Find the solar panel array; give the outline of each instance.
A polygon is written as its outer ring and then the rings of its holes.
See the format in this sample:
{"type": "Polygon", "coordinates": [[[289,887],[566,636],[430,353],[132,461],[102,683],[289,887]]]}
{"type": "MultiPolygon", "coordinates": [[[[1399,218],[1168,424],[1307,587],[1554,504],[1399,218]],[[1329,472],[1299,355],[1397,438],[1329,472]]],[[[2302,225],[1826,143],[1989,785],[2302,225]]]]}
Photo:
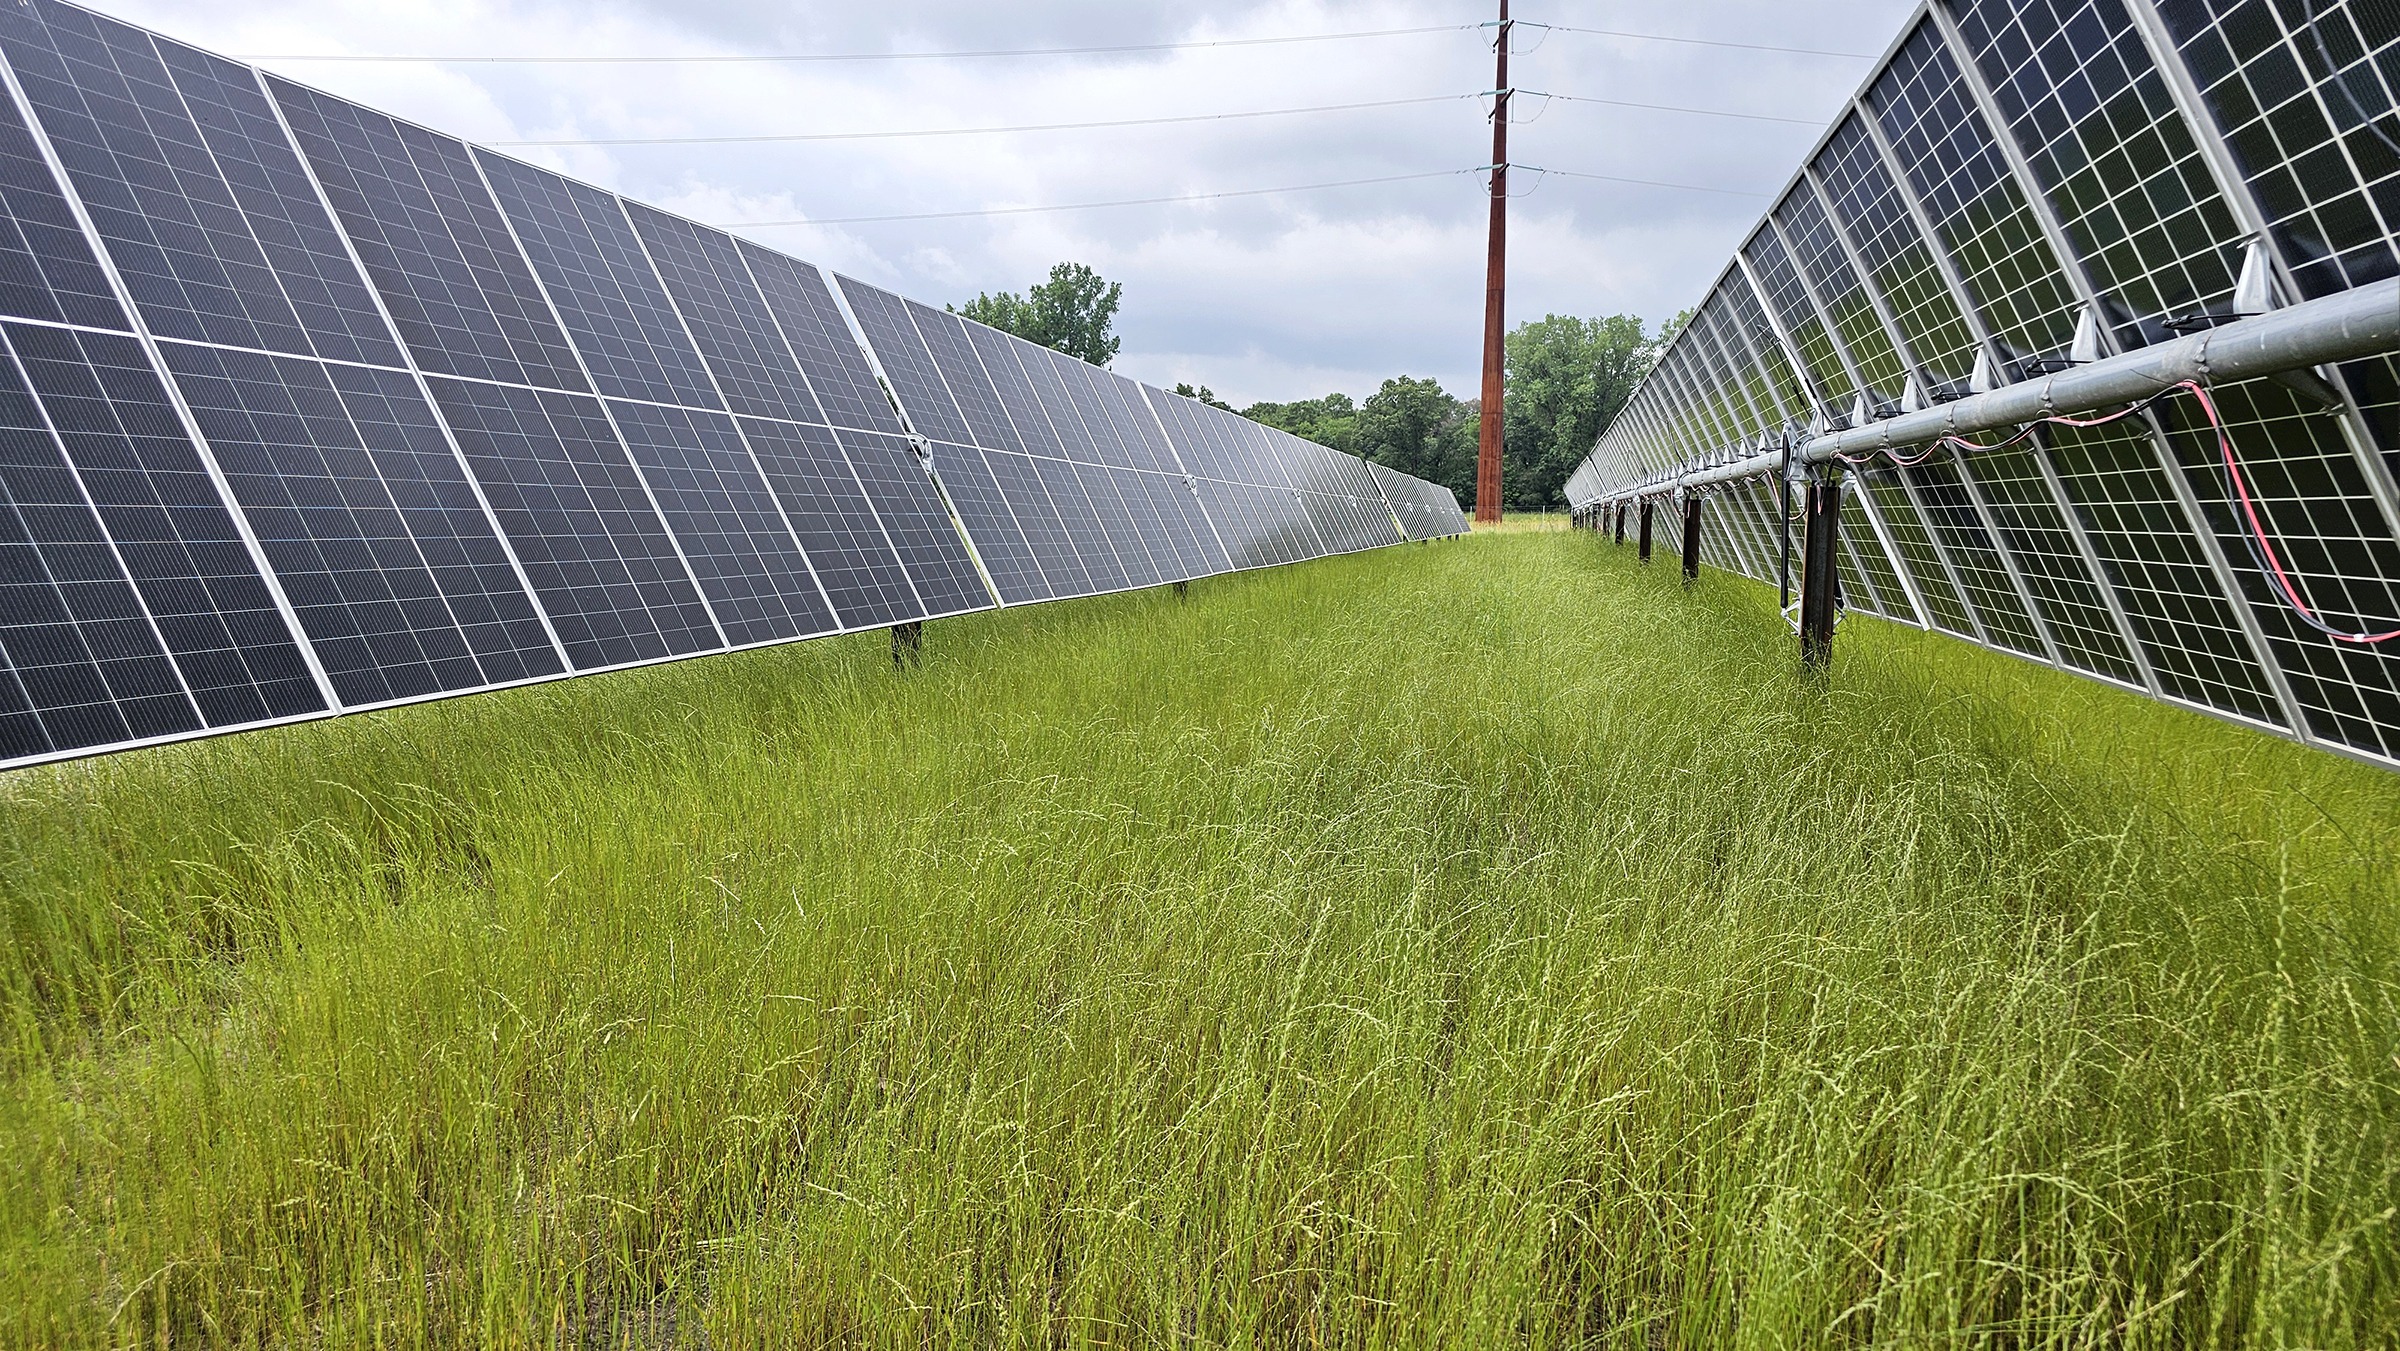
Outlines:
{"type": "MultiPolygon", "coordinates": [[[[1920,10],[1568,485],[1582,522],[1599,525],[1635,486],[1853,423],[2200,331],[2234,313],[2244,268],[2263,269],[2284,304],[2332,294],[2400,272],[2400,9],[2372,0],[1936,0],[1920,10]]],[[[1840,581],[1848,605],[2381,763],[2400,763],[2400,644],[2337,643],[2309,628],[2279,596],[2225,477],[2212,430],[2185,402],[2102,430],[2047,429],[2018,449],[1851,474],[1840,581]]],[[[2231,382],[2213,390],[2268,534],[2297,587],[2340,626],[2400,628],[2400,363],[2386,355],[2298,379],[2231,382]]],[[[1784,528],[1778,487],[1751,480],[1708,496],[1702,550],[1709,564],[1773,581],[1784,528]]]]}
{"type": "Polygon", "coordinates": [[[1012,338],[727,234],[60,2],[28,0],[0,15],[0,661],[0,765],[15,765],[991,608],[1144,586],[1464,531],[1449,493],[1012,338]]]}

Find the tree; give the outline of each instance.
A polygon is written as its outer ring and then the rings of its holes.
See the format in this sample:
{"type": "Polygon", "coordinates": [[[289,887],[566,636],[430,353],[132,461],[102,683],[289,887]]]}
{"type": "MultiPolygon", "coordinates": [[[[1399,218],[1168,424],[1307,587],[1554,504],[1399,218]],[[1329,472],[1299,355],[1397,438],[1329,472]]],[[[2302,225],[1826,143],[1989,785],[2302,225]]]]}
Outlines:
{"type": "Polygon", "coordinates": [[[1226,411],[1233,411],[1230,405],[1217,397],[1209,387],[1202,385],[1196,388],[1188,383],[1178,382],[1171,391],[1180,396],[1226,411]]]}
{"type": "Polygon", "coordinates": [[[1356,454],[1357,409],[1349,396],[1336,392],[1319,398],[1285,403],[1258,402],[1241,411],[1243,417],[1349,454],[1356,454]]]}
{"type": "Polygon", "coordinates": [[[1475,402],[1454,399],[1435,380],[1402,376],[1388,380],[1358,408],[1355,452],[1385,466],[1449,487],[1471,510],[1476,468],[1475,402]]]}
{"type": "Polygon", "coordinates": [[[1655,358],[1656,343],[1645,336],[1643,323],[1637,316],[1619,315],[1593,319],[1553,315],[1520,325],[1506,337],[1503,473],[1505,503],[1514,509],[1563,505],[1564,482],[1622,407],[1655,358]]]}
{"type": "Polygon", "coordinates": [[[1111,332],[1123,294],[1122,284],[1106,282],[1087,264],[1062,262],[1052,267],[1048,281],[1035,285],[1023,296],[1007,292],[982,294],[953,310],[962,316],[1100,366],[1106,366],[1119,352],[1122,341],[1111,332]]]}

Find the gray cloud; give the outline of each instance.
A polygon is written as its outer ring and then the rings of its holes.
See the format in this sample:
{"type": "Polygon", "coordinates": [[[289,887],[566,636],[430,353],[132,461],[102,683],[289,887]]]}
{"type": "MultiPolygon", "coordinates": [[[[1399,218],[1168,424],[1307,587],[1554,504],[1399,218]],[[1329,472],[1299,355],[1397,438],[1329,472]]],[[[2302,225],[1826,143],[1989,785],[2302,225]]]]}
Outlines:
{"type": "MultiPolygon", "coordinates": [[[[1470,389],[1479,339],[1484,206],[1477,177],[1450,178],[1201,203],[955,220],[745,230],[763,242],[935,302],[1026,285],[1062,257],[1089,261],[1128,287],[1121,369],[1145,379],[1202,381],[1237,399],[1302,397],[1337,387],[1362,396],[1388,374],[1435,375],[1453,389],[1470,389]]],[[[586,66],[264,64],[321,87],[475,140],[826,132],[1152,117],[1480,92],[1491,84],[1485,34],[1465,31],[1367,41],[1085,57],[776,65],[586,66]]],[[[777,145],[528,149],[512,152],[712,222],[817,219],[1180,195],[1469,168],[1489,159],[1489,130],[1476,101],[1422,107],[1086,132],[777,145]]],[[[423,52],[509,54],[892,51],[1158,42],[1480,22],[1483,8],[1418,0],[1280,0],[1193,7],[1114,0],[930,0],[778,6],[734,0],[627,0],[595,6],[527,0],[101,0],[106,12],[230,54],[423,52]]],[[[1522,174],[1512,215],[1512,318],[1633,311],[1655,321],[1696,301],[1767,201],[1522,174]]],[[[1868,70],[1868,62],[1525,32],[1513,83],[1559,93],[1738,110],[1828,122],[1868,70]]],[[[1597,174],[1771,192],[1783,185],[1819,132],[1807,127],[1529,100],[1513,136],[1512,161],[1597,174]]],[[[1912,7],[1908,0],[1562,1],[1518,16],[1574,25],[1862,52],[1881,51],[1912,7]]]]}

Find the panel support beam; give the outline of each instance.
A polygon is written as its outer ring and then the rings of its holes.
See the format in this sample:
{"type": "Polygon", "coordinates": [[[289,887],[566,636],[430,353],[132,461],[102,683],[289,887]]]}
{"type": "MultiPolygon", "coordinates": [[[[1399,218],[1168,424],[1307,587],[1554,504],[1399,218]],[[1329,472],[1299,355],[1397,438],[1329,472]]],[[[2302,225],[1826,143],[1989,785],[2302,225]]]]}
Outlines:
{"type": "Polygon", "coordinates": [[[1837,472],[1819,472],[1811,474],[1806,491],[1804,562],[1800,619],[1801,652],[1804,664],[1815,671],[1830,669],[1839,595],[1837,566],[1842,486],[1837,472]]]}
{"type": "Polygon", "coordinates": [[[1696,493],[1687,496],[1683,504],[1683,530],[1681,556],[1683,581],[1688,585],[1695,583],[1699,577],[1701,560],[1703,499],[1696,493]]]}

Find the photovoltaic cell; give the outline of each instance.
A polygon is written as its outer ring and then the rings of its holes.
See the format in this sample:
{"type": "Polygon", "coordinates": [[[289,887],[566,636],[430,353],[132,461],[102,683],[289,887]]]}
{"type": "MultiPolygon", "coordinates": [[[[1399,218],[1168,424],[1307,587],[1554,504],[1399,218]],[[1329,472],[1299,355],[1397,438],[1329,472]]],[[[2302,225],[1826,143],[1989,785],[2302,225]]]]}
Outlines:
{"type": "Polygon", "coordinates": [[[1122,590],[1133,584],[1109,536],[1072,461],[1032,456],[1029,461],[1059,511],[1062,525],[1071,539],[1077,561],[1096,592],[1122,590]]]}
{"type": "Polygon", "coordinates": [[[438,377],[430,381],[436,399],[576,669],[584,670],[712,650],[723,645],[690,577],[596,399],[438,377]]]}
{"type": "Polygon", "coordinates": [[[302,353],[313,349],[147,34],[67,6],[0,6],[0,44],[145,319],[157,334],[302,353]]]}
{"type": "Polygon", "coordinates": [[[838,627],[789,526],[733,420],[726,414],[612,400],[609,410],[728,642],[738,646],[832,632],[838,627]]]}
{"type": "Polygon", "coordinates": [[[0,683],[0,756],[14,759],[195,731],[203,724],[103,529],[12,362],[0,363],[0,653],[8,668],[0,683]]]}
{"type": "Polygon", "coordinates": [[[5,326],[10,347],[174,660],[206,724],[220,727],[321,712],[326,702],[223,500],[139,344],[129,337],[11,323],[5,326]]]}
{"type": "Polygon", "coordinates": [[[941,500],[904,437],[876,433],[844,431],[839,437],[859,480],[930,615],[936,616],[992,607],[993,599],[960,539],[941,500]]]}
{"type": "Polygon", "coordinates": [[[901,301],[943,385],[958,408],[974,445],[992,450],[1021,451],[1026,449],[969,339],[963,322],[957,316],[911,301],[901,301]]]}
{"type": "Polygon", "coordinates": [[[161,352],[316,653],[345,706],[378,703],[490,684],[365,443],[322,364],[298,358],[170,343],[161,352]]]}
{"type": "Polygon", "coordinates": [[[763,419],[741,419],[741,429],[810,561],[840,621],[847,627],[868,627],[922,619],[927,613],[832,429],[763,419]]]}
{"type": "Polygon", "coordinates": [[[592,377],[604,395],[705,409],[722,409],[708,372],[615,197],[532,166],[479,150],[476,157],[592,377]]]}
{"type": "Polygon", "coordinates": [[[839,283],[916,433],[931,439],[963,445],[974,445],[974,435],[941,377],[932,355],[911,318],[906,303],[899,297],[845,277],[839,283]]]}
{"type": "MultiPolygon", "coordinates": [[[[0,315],[113,329],[128,329],[127,320],[89,242],[13,99],[0,100],[0,218],[0,315]]],[[[22,22],[21,17],[11,20],[0,6],[0,20],[22,22]]]]}
{"type": "Polygon", "coordinates": [[[636,203],[626,203],[632,221],[734,413],[807,422],[824,420],[793,356],[730,236],[636,203]]]}
{"type": "Polygon", "coordinates": [[[268,85],[411,352],[426,372],[581,392],[588,389],[569,346],[463,144],[269,75],[268,85]]]}
{"type": "Polygon", "coordinates": [[[826,418],[832,426],[898,434],[903,429],[817,268],[742,240],[737,245],[771,313],[796,357],[826,418]]]}
{"type": "Polygon", "coordinates": [[[936,444],[932,467],[1003,604],[1016,604],[1052,598],[1053,594],[1011,509],[980,450],[968,445],[936,444]]]}

